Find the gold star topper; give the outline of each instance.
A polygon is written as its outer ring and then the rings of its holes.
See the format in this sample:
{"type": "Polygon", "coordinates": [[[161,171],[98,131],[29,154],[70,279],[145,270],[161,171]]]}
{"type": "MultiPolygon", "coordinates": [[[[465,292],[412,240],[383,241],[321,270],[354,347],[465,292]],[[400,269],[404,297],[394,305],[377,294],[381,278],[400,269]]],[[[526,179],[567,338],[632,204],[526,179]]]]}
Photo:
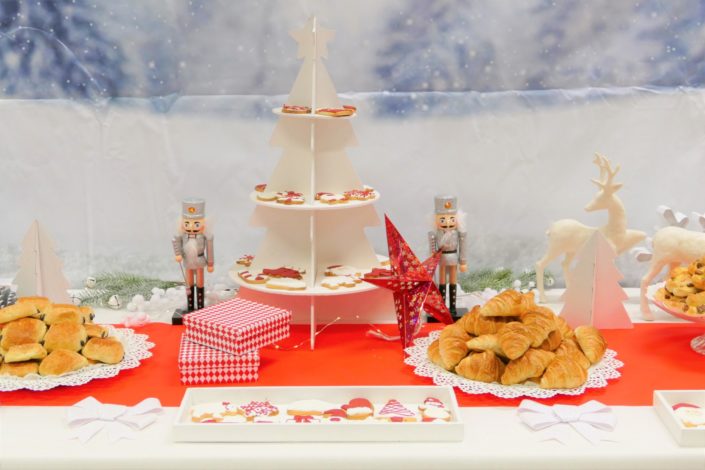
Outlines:
{"type": "Polygon", "coordinates": [[[298,42],[298,48],[297,57],[310,59],[327,58],[327,42],[333,38],[335,34],[334,31],[324,28],[319,25],[316,17],[311,17],[302,29],[293,31],[289,34],[298,42]]]}

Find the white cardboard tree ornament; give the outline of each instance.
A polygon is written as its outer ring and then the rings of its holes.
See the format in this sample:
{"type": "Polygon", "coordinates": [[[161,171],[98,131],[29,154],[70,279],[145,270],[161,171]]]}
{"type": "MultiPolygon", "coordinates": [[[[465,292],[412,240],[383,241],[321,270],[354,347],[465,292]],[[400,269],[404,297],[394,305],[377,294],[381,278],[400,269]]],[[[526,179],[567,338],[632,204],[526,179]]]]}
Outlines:
{"type": "Polygon", "coordinates": [[[591,325],[601,329],[618,329],[633,328],[632,323],[623,304],[627,297],[619,282],[623,277],[614,264],[617,255],[613,247],[600,231],[595,231],[578,253],[576,263],[571,273],[571,283],[565,293],[565,303],[560,315],[574,328],[581,325],[591,325]]]}
{"type": "Polygon", "coordinates": [[[54,251],[53,242],[37,221],[34,221],[26,234],[22,243],[22,251],[19,263],[19,270],[13,282],[17,286],[17,293],[18,297],[35,296],[42,296],[47,297],[56,303],[72,303],[68,293],[69,283],[63,273],[63,264],[54,251]]]}

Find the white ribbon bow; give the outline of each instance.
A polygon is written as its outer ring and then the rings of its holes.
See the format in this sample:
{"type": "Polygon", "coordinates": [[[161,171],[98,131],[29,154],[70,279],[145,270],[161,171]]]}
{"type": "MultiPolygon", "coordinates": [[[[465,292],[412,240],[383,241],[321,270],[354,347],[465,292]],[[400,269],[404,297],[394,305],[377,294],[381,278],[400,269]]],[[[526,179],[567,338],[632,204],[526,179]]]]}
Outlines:
{"type": "Polygon", "coordinates": [[[597,401],[593,400],[579,406],[569,405],[561,405],[547,406],[532,400],[525,400],[520,403],[518,414],[521,421],[534,431],[549,430],[541,434],[541,440],[556,440],[564,444],[565,429],[569,426],[594,445],[603,440],[613,440],[602,431],[613,431],[616,425],[616,418],[609,407],[597,401]]]}
{"type": "Polygon", "coordinates": [[[106,429],[110,441],[115,442],[121,439],[135,439],[135,431],[141,430],[153,423],[157,420],[157,414],[161,412],[162,408],[160,401],[155,398],[148,398],[131,407],[101,403],[93,397],[89,397],[77,403],[67,410],[67,420],[70,427],[74,428],[70,435],[70,439],[77,439],[84,444],[102,430],[106,429]]]}

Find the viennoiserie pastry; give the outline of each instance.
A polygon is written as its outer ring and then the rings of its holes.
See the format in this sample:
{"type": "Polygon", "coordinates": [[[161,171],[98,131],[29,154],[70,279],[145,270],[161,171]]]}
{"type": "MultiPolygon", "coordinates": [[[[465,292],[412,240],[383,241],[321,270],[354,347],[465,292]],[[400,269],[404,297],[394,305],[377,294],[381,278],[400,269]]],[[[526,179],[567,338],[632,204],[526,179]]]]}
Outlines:
{"type": "Polygon", "coordinates": [[[74,351],[63,349],[56,349],[51,352],[41,363],[39,366],[39,374],[44,376],[51,375],[60,375],[78,370],[89,365],[88,360],[83,356],[74,351]]]}

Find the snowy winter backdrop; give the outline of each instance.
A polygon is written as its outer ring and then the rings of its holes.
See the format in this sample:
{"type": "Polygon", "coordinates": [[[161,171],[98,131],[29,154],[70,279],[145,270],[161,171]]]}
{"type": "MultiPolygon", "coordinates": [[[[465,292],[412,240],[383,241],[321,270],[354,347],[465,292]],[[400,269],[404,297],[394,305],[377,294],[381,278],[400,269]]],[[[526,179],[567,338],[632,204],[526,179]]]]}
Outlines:
{"type": "MultiPolygon", "coordinates": [[[[275,121],[269,110],[283,102],[300,66],[289,30],[300,27],[311,13],[338,33],[329,46],[328,68],[340,93],[361,109],[354,123],[360,145],[349,151],[363,180],[383,193],[377,210],[388,213],[417,251],[423,252],[433,194],[446,191],[457,194],[468,217],[472,266],[531,267],[545,247],[544,232],[550,221],[568,216],[593,224],[605,223],[605,213],[585,214],[582,209],[594,194],[592,153],[598,150],[622,165],[623,196],[631,227],[653,232],[657,204],[668,203],[683,211],[705,211],[705,132],[705,1],[454,0],[260,1],[194,0],[0,0],[0,164],[3,229],[0,233],[0,278],[13,276],[22,235],[36,217],[54,237],[73,283],[102,270],[123,269],[174,278],[180,274],[171,256],[169,240],[178,218],[180,198],[191,194],[206,197],[216,236],[217,277],[222,279],[236,257],[255,250],[262,233],[246,225],[252,208],[248,195],[255,183],[265,182],[279,154],[267,146],[275,121]]],[[[645,268],[626,256],[619,263],[632,285],[645,268]]],[[[368,230],[379,252],[386,250],[382,227],[368,230]]]]}

